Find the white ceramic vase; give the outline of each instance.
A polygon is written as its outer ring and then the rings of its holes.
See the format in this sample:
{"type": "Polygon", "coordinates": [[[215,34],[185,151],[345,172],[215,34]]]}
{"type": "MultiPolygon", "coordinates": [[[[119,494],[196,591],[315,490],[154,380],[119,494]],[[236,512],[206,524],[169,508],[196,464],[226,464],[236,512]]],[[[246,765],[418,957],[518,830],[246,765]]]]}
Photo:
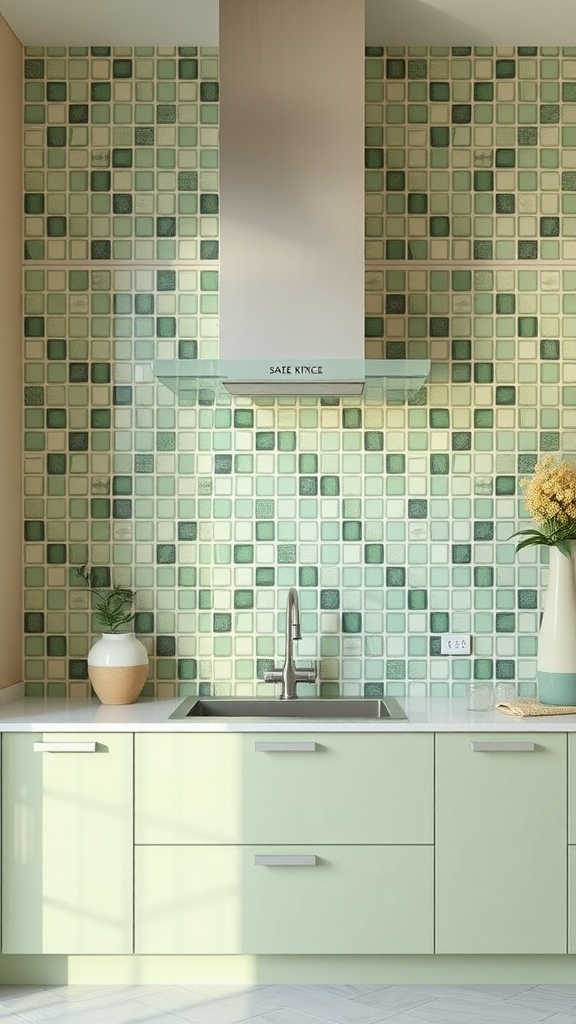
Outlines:
{"type": "Polygon", "coordinates": [[[538,641],[537,673],[538,677],[538,695],[541,702],[550,705],[576,705],[576,587],[575,548],[571,543],[571,558],[564,555],[554,546],[549,547],[549,577],[538,641]]]}
{"type": "Polygon", "coordinates": [[[149,662],[147,651],[133,631],[125,633],[103,633],[100,639],[93,644],[88,656],[88,674],[93,687],[102,704],[121,705],[135,703],[147,679],[149,662]]]}

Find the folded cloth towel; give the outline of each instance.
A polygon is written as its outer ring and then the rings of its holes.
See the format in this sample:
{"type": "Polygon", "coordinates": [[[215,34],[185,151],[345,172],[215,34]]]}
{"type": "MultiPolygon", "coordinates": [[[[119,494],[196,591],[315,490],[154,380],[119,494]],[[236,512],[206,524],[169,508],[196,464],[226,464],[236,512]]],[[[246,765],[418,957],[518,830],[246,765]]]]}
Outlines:
{"type": "Polygon", "coordinates": [[[498,703],[496,709],[504,713],[516,716],[532,716],[553,715],[576,714],[576,706],[555,706],[542,704],[538,700],[529,698],[515,700],[498,703]]]}

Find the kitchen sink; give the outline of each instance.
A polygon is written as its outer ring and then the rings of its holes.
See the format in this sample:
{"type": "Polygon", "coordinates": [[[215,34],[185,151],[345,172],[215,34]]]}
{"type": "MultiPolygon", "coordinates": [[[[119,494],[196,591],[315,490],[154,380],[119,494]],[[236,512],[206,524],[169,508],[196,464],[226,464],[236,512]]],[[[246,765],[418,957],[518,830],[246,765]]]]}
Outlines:
{"type": "Polygon", "coordinates": [[[301,698],[290,700],[249,698],[240,700],[231,698],[223,698],[219,699],[187,697],[169,717],[180,720],[190,717],[194,719],[238,718],[297,719],[331,720],[378,719],[401,720],[407,718],[398,702],[393,698],[377,699],[315,698],[301,698]]]}

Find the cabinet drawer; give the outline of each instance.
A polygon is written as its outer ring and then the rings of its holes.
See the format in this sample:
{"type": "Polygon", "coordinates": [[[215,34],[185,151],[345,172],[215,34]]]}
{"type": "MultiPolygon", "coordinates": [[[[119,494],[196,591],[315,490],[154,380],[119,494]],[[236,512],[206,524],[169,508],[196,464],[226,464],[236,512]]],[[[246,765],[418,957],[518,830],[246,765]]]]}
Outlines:
{"type": "Polygon", "coordinates": [[[566,735],[485,733],[473,735],[438,735],[436,745],[436,877],[436,953],[513,954],[566,953],[566,735]]]}
{"type": "Polygon", "coordinates": [[[433,739],[432,735],[263,733],[257,734],[141,734],[136,737],[136,843],[145,844],[325,843],[386,844],[402,843],[425,844],[433,842],[433,739]]]}
{"type": "Polygon", "coordinates": [[[571,845],[568,849],[568,953],[572,954],[576,953],[576,846],[571,845]]]}
{"type": "Polygon", "coordinates": [[[165,847],[149,846],[136,848],[135,952],[139,954],[253,954],[433,953],[433,851],[431,847],[341,847],[333,846],[165,847]],[[279,857],[291,863],[266,863],[279,857]]]}

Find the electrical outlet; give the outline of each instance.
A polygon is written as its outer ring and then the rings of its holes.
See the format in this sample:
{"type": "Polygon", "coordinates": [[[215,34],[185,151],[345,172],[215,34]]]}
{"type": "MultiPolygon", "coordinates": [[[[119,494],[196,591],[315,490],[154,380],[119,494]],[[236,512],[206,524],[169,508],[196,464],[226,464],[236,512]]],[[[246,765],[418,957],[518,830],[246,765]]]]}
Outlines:
{"type": "Polygon", "coordinates": [[[446,633],[441,635],[441,655],[471,655],[471,634],[466,634],[446,633]]]}

